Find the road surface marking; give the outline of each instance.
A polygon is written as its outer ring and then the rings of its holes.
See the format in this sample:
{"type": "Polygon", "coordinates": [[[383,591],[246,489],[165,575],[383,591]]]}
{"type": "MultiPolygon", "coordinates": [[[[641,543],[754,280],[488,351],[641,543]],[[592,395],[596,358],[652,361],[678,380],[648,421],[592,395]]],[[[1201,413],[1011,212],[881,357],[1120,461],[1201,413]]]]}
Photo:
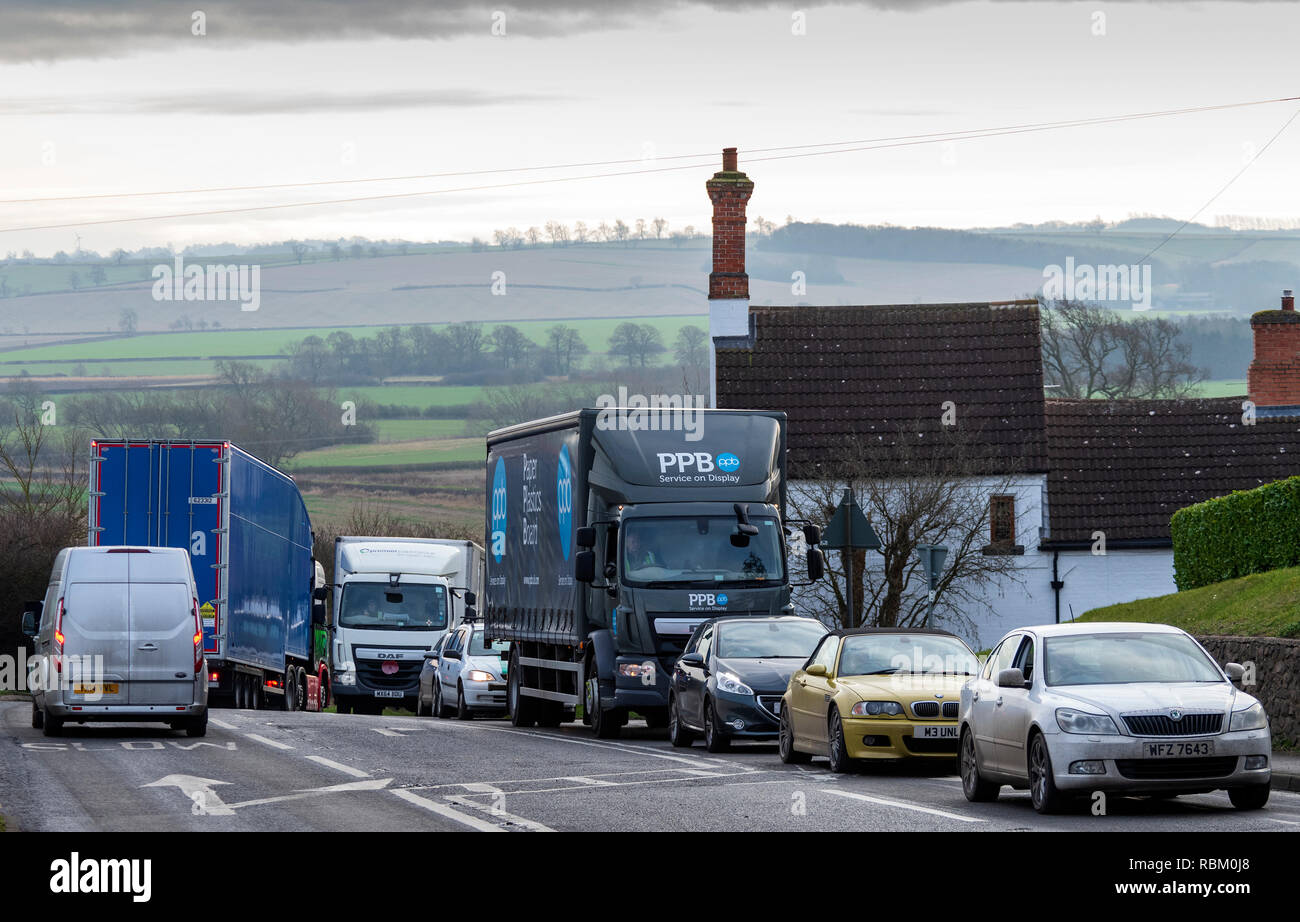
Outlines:
{"type": "Polygon", "coordinates": [[[401,738],[404,733],[420,731],[421,727],[388,727],[384,728],[370,728],[375,732],[385,736],[401,738]]]}
{"type": "Polygon", "coordinates": [[[501,826],[481,820],[476,817],[462,813],[448,806],[421,796],[409,790],[394,790],[394,795],[414,805],[477,830],[485,832],[501,832],[505,831],[501,826]]]}
{"type": "MultiPolygon", "coordinates": [[[[747,772],[737,772],[729,774],[681,772],[692,776],[661,778],[623,782],[609,782],[595,786],[601,789],[605,787],[614,787],[618,788],[669,783],[687,783],[708,778],[717,779],[748,777],[758,773],[774,770],[760,770],[747,772]]],[[[596,789],[590,785],[575,784],[566,786],[514,790],[502,792],[508,796],[515,796],[557,793],[567,793],[596,789]]],[[[491,796],[487,794],[467,794],[466,797],[491,796]]],[[[764,782],[739,782],[746,784],[764,782]]],[[[557,780],[571,780],[566,778],[557,780]]],[[[783,779],[777,779],[776,783],[783,779]]]]}
{"type": "Polygon", "coordinates": [[[319,764],[342,772],[357,778],[368,778],[370,773],[356,769],[321,756],[315,755],[308,755],[306,758],[319,764]]]}
{"type": "Polygon", "coordinates": [[[969,823],[981,823],[986,821],[982,819],[963,815],[894,800],[829,788],[823,788],[823,792],[839,796],[874,803],[886,806],[915,811],[969,823]]]}
{"type": "Polygon", "coordinates": [[[491,784],[484,782],[471,782],[461,785],[465,790],[474,793],[501,793],[501,789],[491,784]]]}
{"type": "Polygon", "coordinates": [[[715,768],[712,764],[700,759],[659,752],[648,748],[614,744],[602,741],[573,738],[554,733],[544,733],[500,727],[479,726],[475,728],[485,731],[523,735],[536,739],[543,739],[610,750],[628,754],[643,755],[684,764],[697,768],[715,768]]]}
{"type": "Polygon", "coordinates": [[[191,803],[191,812],[197,811],[197,815],[226,816],[235,814],[233,809],[224,803],[212,788],[217,785],[226,785],[230,783],[216,780],[179,774],[172,774],[142,787],[177,787],[191,803]]]}
{"type": "Polygon", "coordinates": [[[230,730],[238,730],[237,726],[231,724],[213,717],[209,716],[209,722],[223,729],[230,730]]]}
{"type": "Polygon", "coordinates": [[[294,750],[293,746],[264,737],[257,734],[248,733],[244,735],[250,739],[271,747],[282,750],[294,750]]]}
{"type": "Polygon", "coordinates": [[[555,780],[565,780],[574,782],[581,785],[590,786],[612,786],[617,783],[586,776],[566,776],[555,780]]]}
{"type": "Polygon", "coordinates": [[[491,804],[478,803],[467,798],[454,795],[446,795],[447,800],[460,806],[468,807],[486,813],[500,821],[525,828],[535,832],[554,832],[555,830],[540,823],[529,820],[507,812],[495,803],[491,804]]]}
{"type": "Polygon", "coordinates": [[[387,787],[394,779],[372,779],[298,791],[285,795],[274,796],[230,804],[228,805],[232,810],[252,806],[256,806],[293,800],[325,794],[348,792],[381,790],[387,787]]]}

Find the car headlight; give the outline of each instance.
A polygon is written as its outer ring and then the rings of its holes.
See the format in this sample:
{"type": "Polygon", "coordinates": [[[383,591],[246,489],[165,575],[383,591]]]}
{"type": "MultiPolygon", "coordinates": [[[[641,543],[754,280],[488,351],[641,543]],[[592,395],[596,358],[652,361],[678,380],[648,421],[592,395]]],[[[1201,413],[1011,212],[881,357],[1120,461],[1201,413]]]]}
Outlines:
{"type": "Polygon", "coordinates": [[[1230,731],[1239,731],[1263,729],[1268,726],[1268,719],[1261,702],[1257,702],[1250,706],[1241,710],[1234,711],[1231,716],[1230,731]]]}
{"type": "Polygon", "coordinates": [[[716,682],[718,690],[731,694],[753,696],[753,690],[742,681],[739,677],[732,673],[724,671],[717,673],[716,682]]]}
{"type": "Polygon", "coordinates": [[[471,670],[468,674],[468,680],[476,682],[491,682],[494,678],[491,673],[481,670],[471,670]]]}
{"type": "Polygon", "coordinates": [[[1069,708],[1056,709],[1056,718],[1058,725],[1064,732],[1076,734],[1099,734],[1118,735],[1118,729],[1110,716],[1095,714],[1069,708]]]}
{"type": "Polygon", "coordinates": [[[903,714],[903,708],[899,702],[882,700],[872,700],[870,701],[861,701],[853,705],[851,709],[851,716],[899,716],[903,714]]]}

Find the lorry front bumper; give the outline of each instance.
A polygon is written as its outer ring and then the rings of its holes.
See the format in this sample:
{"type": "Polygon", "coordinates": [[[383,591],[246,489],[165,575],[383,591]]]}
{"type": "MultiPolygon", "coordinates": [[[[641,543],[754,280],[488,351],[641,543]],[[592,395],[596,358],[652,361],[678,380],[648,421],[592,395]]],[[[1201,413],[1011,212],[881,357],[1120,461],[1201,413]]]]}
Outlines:
{"type": "Polygon", "coordinates": [[[607,706],[640,711],[667,707],[670,688],[671,665],[651,656],[619,655],[615,661],[615,684],[613,701],[607,706]],[[624,666],[636,668],[643,673],[639,675],[627,675],[621,670],[624,666]],[[650,676],[644,674],[644,666],[654,664],[653,682],[649,681],[650,676]]]}

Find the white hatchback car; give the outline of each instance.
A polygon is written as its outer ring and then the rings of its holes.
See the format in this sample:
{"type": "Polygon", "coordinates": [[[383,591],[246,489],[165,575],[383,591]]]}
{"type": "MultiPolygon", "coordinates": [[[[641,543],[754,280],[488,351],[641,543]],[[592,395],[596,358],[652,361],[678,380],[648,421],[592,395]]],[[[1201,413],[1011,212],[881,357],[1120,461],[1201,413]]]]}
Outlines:
{"type": "Polygon", "coordinates": [[[454,714],[461,719],[471,719],[476,713],[485,712],[505,713],[506,707],[506,673],[510,643],[503,641],[486,644],[483,623],[466,621],[449,634],[440,648],[436,674],[433,678],[433,714],[441,718],[454,714]]]}
{"type": "Polygon", "coordinates": [[[1076,623],[1025,628],[1009,632],[994,649],[978,675],[961,689],[959,763],[964,792],[970,801],[994,801],[1002,785],[1030,790],[1033,807],[1040,813],[1056,812],[1072,797],[1098,791],[1166,796],[1226,789],[1233,805],[1242,810],[1263,808],[1269,797],[1271,740],[1267,716],[1258,700],[1235,687],[1244,667],[1230,662],[1224,669],[1186,632],[1168,625],[1133,623],[1076,623]]]}

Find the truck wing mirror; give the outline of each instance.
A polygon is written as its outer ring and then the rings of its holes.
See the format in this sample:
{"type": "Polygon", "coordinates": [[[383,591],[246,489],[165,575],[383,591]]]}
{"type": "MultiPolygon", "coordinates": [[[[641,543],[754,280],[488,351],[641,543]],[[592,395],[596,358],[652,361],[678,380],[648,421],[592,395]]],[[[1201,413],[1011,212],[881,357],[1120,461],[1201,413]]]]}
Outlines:
{"type": "Polygon", "coordinates": [[[588,583],[594,582],[595,576],[595,553],[590,550],[585,550],[575,554],[574,571],[575,580],[579,582],[588,583]]]}
{"type": "Polygon", "coordinates": [[[464,600],[467,607],[472,607],[477,605],[477,597],[475,592],[467,590],[464,594],[464,600]]]}
{"type": "Polygon", "coordinates": [[[812,547],[807,552],[806,560],[807,564],[808,579],[815,582],[823,578],[825,571],[823,554],[818,548],[812,547]]]}
{"type": "Polygon", "coordinates": [[[591,526],[585,526],[577,529],[575,539],[577,546],[581,548],[594,548],[596,541],[596,529],[591,526]]]}
{"type": "Polygon", "coordinates": [[[812,546],[820,544],[821,538],[821,530],[819,526],[810,524],[805,524],[802,528],[806,543],[812,546]]]}
{"type": "Polygon", "coordinates": [[[312,594],[313,600],[324,602],[328,595],[328,587],[323,586],[314,588],[312,594]]]}
{"type": "MultiPolygon", "coordinates": [[[[759,532],[758,528],[750,523],[748,512],[748,504],[740,503],[736,503],[732,505],[737,518],[737,534],[748,537],[758,536],[759,532]]],[[[747,546],[747,541],[738,545],[734,540],[733,545],[740,547],[747,546]]]]}

